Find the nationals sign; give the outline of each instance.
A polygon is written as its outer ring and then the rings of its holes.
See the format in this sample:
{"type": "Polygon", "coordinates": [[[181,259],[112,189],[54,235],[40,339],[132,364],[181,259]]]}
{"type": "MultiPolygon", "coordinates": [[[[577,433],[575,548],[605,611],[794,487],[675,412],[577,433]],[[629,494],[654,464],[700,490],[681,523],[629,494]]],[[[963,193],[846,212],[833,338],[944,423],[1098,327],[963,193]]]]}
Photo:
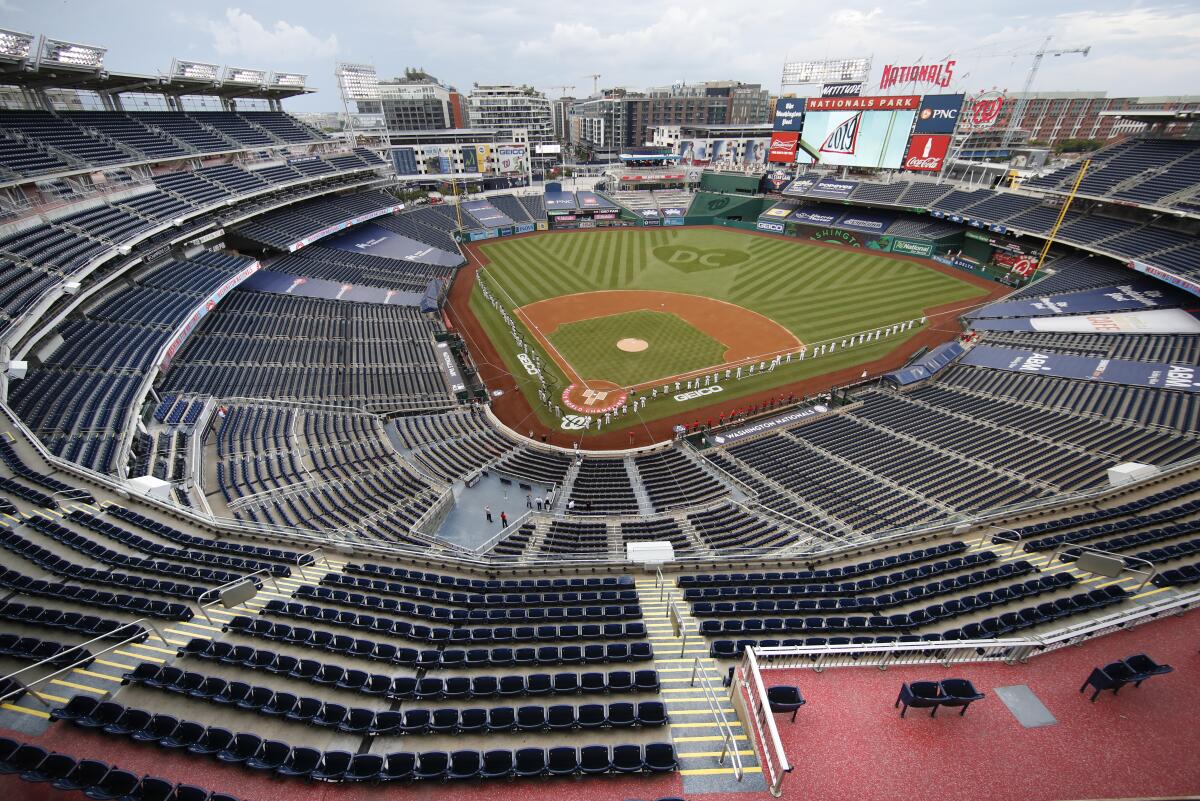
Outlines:
{"type": "Polygon", "coordinates": [[[943,88],[948,87],[952,81],[956,60],[948,60],[942,63],[905,66],[887,65],[883,68],[879,85],[879,90],[885,90],[897,85],[909,83],[927,83],[943,88]]]}
{"type": "Polygon", "coordinates": [[[986,129],[992,127],[998,120],[1004,101],[1004,96],[997,92],[989,92],[978,96],[971,103],[969,122],[974,129],[986,129]]]}
{"type": "Polygon", "coordinates": [[[911,138],[909,147],[904,164],[904,169],[912,171],[919,171],[936,172],[941,170],[950,145],[951,135],[914,134],[911,138]]]}

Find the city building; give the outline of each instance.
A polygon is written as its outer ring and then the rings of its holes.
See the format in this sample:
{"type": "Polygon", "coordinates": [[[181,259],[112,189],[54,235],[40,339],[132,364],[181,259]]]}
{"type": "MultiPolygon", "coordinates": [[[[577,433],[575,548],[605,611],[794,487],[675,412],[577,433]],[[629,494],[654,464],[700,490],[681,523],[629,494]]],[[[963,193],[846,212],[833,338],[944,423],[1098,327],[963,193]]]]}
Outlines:
{"type": "Polygon", "coordinates": [[[691,85],[681,84],[635,92],[619,89],[606,90],[603,94],[576,102],[571,111],[572,117],[580,122],[571,129],[579,135],[578,144],[590,151],[595,159],[611,159],[623,150],[650,142],[653,128],[661,126],[706,125],[761,125],[770,122],[770,93],[759,85],[732,81],[718,81],[691,85]]]}
{"type": "Polygon", "coordinates": [[[437,130],[390,131],[390,159],[399,175],[441,176],[446,175],[498,175],[527,176],[529,167],[525,157],[529,147],[529,137],[524,129],[503,130],[484,128],[454,128],[437,130]]]}
{"type": "Polygon", "coordinates": [[[470,127],[503,132],[524,131],[523,135],[534,151],[534,170],[559,161],[558,155],[537,155],[536,146],[553,144],[556,140],[551,103],[544,94],[528,86],[475,84],[468,98],[470,127]]]}
{"type": "Polygon", "coordinates": [[[445,85],[421,69],[407,68],[403,77],[378,82],[382,112],[388,129],[400,131],[449,129],[467,127],[464,98],[454,88],[445,85]]]}

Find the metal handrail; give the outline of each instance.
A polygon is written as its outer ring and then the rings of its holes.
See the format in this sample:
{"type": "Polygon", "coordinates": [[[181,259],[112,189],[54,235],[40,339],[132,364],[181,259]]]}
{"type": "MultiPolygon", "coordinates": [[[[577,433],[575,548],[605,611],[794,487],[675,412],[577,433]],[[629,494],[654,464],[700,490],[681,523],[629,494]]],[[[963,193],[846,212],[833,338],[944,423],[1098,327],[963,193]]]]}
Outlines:
{"type": "Polygon", "coordinates": [[[766,690],[763,683],[754,648],[745,648],[742,662],[735,674],[734,687],[746,691],[747,711],[751,723],[762,746],[759,750],[771,794],[776,797],[781,797],[783,777],[793,769],[788,760],[770,708],[766,690]]]}
{"type": "Polygon", "coordinates": [[[1068,542],[1063,542],[1053,551],[1047,563],[1052,564],[1055,560],[1060,558],[1065,549],[1074,549],[1080,551],[1118,559],[1122,561],[1122,570],[1145,575],[1142,582],[1134,592],[1139,594],[1151,580],[1159,573],[1154,563],[1147,559],[1131,555],[1127,555],[1084,545],[1068,542]],[[1140,569],[1128,566],[1127,561],[1141,562],[1148,567],[1145,569],[1140,569]]]}
{"type": "Polygon", "coordinates": [[[1002,662],[1013,664],[1026,661],[1032,657],[1106,633],[1150,622],[1167,613],[1179,613],[1200,605],[1200,590],[1142,604],[1133,609],[1098,617],[1043,634],[1014,638],[976,640],[926,641],[907,643],[859,644],[753,648],[756,659],[762,662],[762,669],[811,669],[818,672],[831,667],[876,667],[883,669],[893,665],[939,664],[946,666],[956,663],[979,662],[1002,662]]]}
{"type": "Polygon", "coordinates": [[[33,688],[83,665],[91,664],[96,658],[132,642],[144,640],[147,634],[143,624],[151,629],[162,642],[167,642],[155,624],[148,618],[142,618],[123,625],[108,633],[68,648],[54,655],[22,668],[0,679],[0,686],[10,681],[18,685],[17,689],[0,696],[0,704],[27,692],[46,708],[51,708],[33,688]],[[86,658],[78,659],[67,666],[27,683],[18,678],[22,674],[58,660],[65,654],[81,650],[93,643],[110,639],[114,634],[136,626],[138,632],[86,658]]]}
{"type": "Polygon", "coordinates": [[[736,781],[742,781],[744,774],[744,768],[733,730],[710,680],[707,669],[700,657],[695,657],[693,664],[690,686],[695,687],[699,677],[700,687],[717,722],[717,726],[722,738],[722,751],[717,763],[724,765],[725,756],[729,754],[736,781]]]}

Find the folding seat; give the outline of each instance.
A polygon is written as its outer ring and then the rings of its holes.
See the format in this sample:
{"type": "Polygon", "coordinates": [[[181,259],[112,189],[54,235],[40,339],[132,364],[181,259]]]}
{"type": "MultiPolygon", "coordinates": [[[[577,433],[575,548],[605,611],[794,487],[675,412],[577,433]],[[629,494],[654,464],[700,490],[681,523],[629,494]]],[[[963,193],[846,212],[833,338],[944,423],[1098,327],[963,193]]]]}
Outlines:
{"type": "Polygon", "coordinates": [[[269,687],[261,686],[251,686],[246,695],[235,703],[237,708],[252,711],[259,711],[271,700],[274,694],[269,687]]]}
{"type": "Polygon", "coordinates": [[[659,726],[664,725],[668,722],[668,718],[665,706],[662,702],[654,701],[641,702],[637,705],[636,720],[637,724],[643,726],[659,726]]]}
{"type": "MultiPolygon", "coordinates": [[[[461,711],[459,715],[458,727],[458,731],[462,733],[474,733],[484,731],[487,727],[487,710],[482,708],[468,708],[461,711]]],[[[377,721],[380,715],[384,713],[377,713],[377,721]]]]}
{"type": "Polygon", "coordinates": [[[612,751],[611,768],[615,771],[621,773],[631,773],[640,772],[643,768],[642,752],[639,746],[631,744],[622,744],[613,747],[612,751]]]}
{"type": "Polygon", "coordinates": [[[342,679],[345,673],[345,669],[337,665],[330,663],[322,664],[320,671],[310,679],[313,683],[326,686],[332,686],[342,679]]]}
{"type": "Polygon", "coordinates": [[[660,688],[657,672],[656,670],[640,670],[635,672],[634,677],[634,690],[641,692],[658,692],[660,688]]]}
{"type": "Polygon", "coordinates": [[[535,664],[546,666],[555,665],[559,663],[560,657],[560,652],[558,646],[541,646],[536,649],[536,655],[535,664]]]}
{"type": "Polygon", "coordinates": [[[132,796],[140,784],[140,780],[137,775],[128,771],[113,768],[96,784],[84,789],[84,794],[95,801],[110,801],[114,799],[124,799],[132,796]]]}
{"type": "Polygon", "coordinates": [[[286,762],[292,749],[287,743],[275,740],[268,740],[263,742],[257,753],[252,756],[245,761],[247,767],[255,770],[268,771],[278,771],[286,762]]]}
{"type": "Polygon", "coordinates": [[[443,694],[446,699],[460,699],[470,697],[472,685],[470,677],[457,676],[445,679],[443,694]]]}
{"type": "Polygon", "coordinates": [[[406,781],[413,778],[415,771],[416,758],[414,754],[406,752],[393,752],[386,755],[384,767],[379,777],[381,781],[406,781]]]}
{"type": "Polygon", "coordinates": [[[488,698],[496,696],[499,692],[498,681],[496,677],[492,676],[476,676],[471,681],[471,697],[476,698],[488,698]]]}
{"type": "Polygon", "coordinates": [[[516,715],[516,724],[518,729],[522,731],[539,731],[546,728],[546,711],[544,707],[540,706],[526,705],[518,708],[516,715]]]}
{"type": "Polygon", "coordinates": [[[374,720],[374,714],[373,710],[355,707],[350,709],[345,717],[337,726],[338,731],[347,734],[365,734],[370,728],[374,720]]]}
{"type": "Polygon", "coordinates": [[[460,750],[452,753],[446,775],[447,779],[472,779],[481,777],[482,769],[482,760],[481,755],[478,751],[468,750],[460,750]]]}
{"type": "Polygon", "coordinates": [[[419,700],[439,698],[444,694],[444,681],[439,678],[422,678],[417,681],[415,692],[415,697],[419,700]]]}
{"type": "Polygon", "coordinates": [[[35,767],[21,772],[20,777],[24,782],[55,782],[66,778],[76,766],[76,760],[68,755],[59,753],[49,753],[35,767]]]}
{"type": "Polygon", "coordinates": [[[157,688],[164,688],[172,684],[179,679],[183,675],[184,671],[175,667],[164,667],[159,670],[157,674],[151,678],[144,679],[143,682],[146,686],[157,688]]]}
{"type": "Polygon", "coordinates": [[[285,692],[276,692],[268,702],[261,707],[259,711],[263,714],[271,716],[287,716],[296,706],[298,702],[297,697],[293,694],[285,692]]]}
{"type": "Polygon", "coordinates": [[[546,772],[550,775],[557,776],[572,775],[579,772],[579,758],[578,753],[574,747],[566,746],[559,746],[548,749],[546,772]]]}
{"type": "Polygon", "coordinates": [[[51,721],[58,720],[75,721],[82,717],[87,717],[93,714],[101,702],[97,699],[90,696],[76,695],[69,700],[64,706],[53,710],[50,715],[51,721]]]}
{"type": "Polygon", "coordinates": [[[403,711],[403,720],[398,729],[405,734],[423,734],[429,730],[431,719],[431,712],[427,709],[416,708],[403,711]]]}
{"type": "Polygon", "coordinates": [[[313,725],[330,728],[336,728],[345,721],[350,711],[344,706],[340,704],[325,702],[322,707],[321,712],[316,715],[311,721],[313,725]]]}
{"type": "Polygon", "coordinates": [[[417,762],[413,777],[422,780],[442,779],[447,776],[449,765],[449,757],[446,752],[435,751],[417,753],[417,762]]]}
{"type": "Polygon", "coordinates": [[[730,659],[737,658],[738,655],[734,649],[734,642],[731,640],[714,640],[710,645],[710,656],[713,658],[730,659]]]}
{"type": "Polygon", "coordinates": [[[572,694],[578,692],[579,686],[578,675],[574,673],[560,672],[553,675],[553,692],[556,694],[572,694]]]}
{"type": "Polygon", "coordinates": [[[479,773],[480,777],[487,779],[492,778],[507,778],[514,774],[513,753],[508,750],[490,750],[483,755],[481,768],[479,773]]]}
{"type": "Polygon", "coordinates": [[[492,707],[488,713],[488,720],[487,729],[491,732],[513,730],[516,726],[515,710],[511,707],[492,707]]]}
{"type": "Polygon", "coordinates": [[[578,727],[586,729],[591,728],[602,728],[607,722],[606,710],[602,704],[584,704],[579,706],[576,715],[578,727]]]}
{"type": "Polygon", "coordinates": [[[606,773],[612,769],[612,760],[608,754],[608,746],[583,746],[580,750],[580,770],[585,773],[606,773]]]}
{"type": "Polygon", "coordinates": [[[310,772],[310,778],[320,781],[333,782],[340,781],[350,767],[353,757],[348,751],[326,751],[322,756],[320,764],[310,772]]]}
{"type": "Polygon", "coordinates": [[[608,674],[607,681],[607,688],[609,692],[625,692],[632,691],[634,687],[632,674],[628,671],[615,671],[608,674]]]}
{"type": "Polygon", "coordinates": [[[459,718],[459,711],[455,708],[440,708],[432,711],[429,728],[432,733],[452,733],[458,728],[459,718]]]}
{"type": "Polygon", "coordinates": [[[553,691],[552,679],[549,674],[540,673],[529,675],[526,679],[526,694],[533,696],[549,694],[553,691]]]}
{"type": "Polygon", "coordinates": [[[525,677],[520,675],[508,675],[500,677],[498,684],[498,692],[501,697],[512,697],[525,694],[525,677]]]}
{"type": "Polygon", "coordinates": [[[521,667],[531,666],[537,664],[537,649],[532,647],[522,647],[514,650],[513,655],[513,661],[514,665],[521,667]]]}
{"type": "Polygon", "coordinates": [[[371,781],[377,781],[381,779],[384,767],[384,757],[376,754],[363,753],[354,755],[343,777],[343,781],[356,781],[360,782],[371,781]]]}
{"type": "MultiPolygon", "coordinates": [[[[111,769],[109,765],[103,762],[85,759],[77,762],[72,770],[64,777],[52,781],[51,785],[56,789],[66,791],[78,791],[95,786],[99,786],[111,769]]],[[[0,772],[13,772],[1,770],[0,772]]]]}
{"type": "Polygon", "coordinates": [[[228,763],[243,763],[258,752],[262,743],[261,737],[250,733],[240,732],[235,735],[228,746],[217,753],[218,760],[228,763]]]}
{"type": "Polygon", "coordinates": [[[526,777],[539,776],[545,774],[547,769],[546,752],[540,748],[521,748],[515,752],[514,775],[518,777],[526,777]]]}
{"type": "Polygon", "coordinates": [[[590,644],[585,646],[583,650],[584,656],[584,663],[593,664],[603,663],[606,658],[606,649],[604,645],[600,644],[590,644]]]}
{"type": "Polygon", "coordinates": [[[483,648],[469,649],[465,652],[464,661],[464,666],[475,668],[488,666],[490,659],[490,653],[488,649],[483,648]]]}
{"type": "Polygon", "coordinates": [[[571,665],[582,664],[584,661],[584,652],[582,646],[564,646],[559,649],[559,663],[566,665],[571,665]]]}
{"type": "Polygon", "coordinates": [[[511,666],[513,662],[513,650],[506,647],[491,649],[490,656],[490,663],[492,666],[499,667],[511,666]]]}
{"type": "Polygon", "coordinates": [[[156,714],[146,726],[139,730],[132,732],[130,736],[136,741],[143,742],[160,742],[169,736],[179,726],[179,720],[174,716],[163,714],[156,714]]]}
{"type": "Polygon", "coordinates": [[[466,653],[463,649],[446,649],[441,653],[440,666],[448,668],[456,668],[465,665],[466,653]]]}
{"type": "Polygon", "coordinates": [[[15,749],[7,759],[0,763],[0,774],[22,773],[35,771],[48,756],[47,750],[31,744],[22,744],[15,749]]]}
{"type": "Polygon", "coordinates": [[[290,677],[305,681],[313,681],[322,669],[321,663],[314,660],[305,659],[301,659],[293,670],[289,674],[290,677]]]}
{"type": "MultiPolygon", "coordinates": [[[[142,684],[149,680],[154,678],[160,671],[161,667],[148,662],[144,662],[137,665],[132,671],[125,673],[122,677],[122,684],[142,684]]],[[[84,696],[75,696],[72,701],[80,700],[84,696]]]]}
{"type": "Polygon", "coordinates": [[[158,744],[162,747],[170,749],[186,749],[201,742],[205,733],[205,727],[199,723],[193,721],[183,720],[172,730],[170,734],[160,739],[158,744]]]}
{"type": "Polygon", "coordinates": [[[669,743],[652,743],[645,746],[642,764],[642,769],[649,772],[672,772],[678,769],[678,763],[673,746],[669,743]]]}
{"type": "Polygon", "coordinates": [[[215,727],[208,727],[200,740],[187,749],[189,753],[200,755],[212,755],[231,747],[234,737],[233,733],[226,729],[215,727]]]}
{"type": "Polygon", "coordinates": [[[609,725],[615,728],[630,727],[636,724],[635,706],[631,703],[615,703],[608,706],[607,721],[609,725]]]}

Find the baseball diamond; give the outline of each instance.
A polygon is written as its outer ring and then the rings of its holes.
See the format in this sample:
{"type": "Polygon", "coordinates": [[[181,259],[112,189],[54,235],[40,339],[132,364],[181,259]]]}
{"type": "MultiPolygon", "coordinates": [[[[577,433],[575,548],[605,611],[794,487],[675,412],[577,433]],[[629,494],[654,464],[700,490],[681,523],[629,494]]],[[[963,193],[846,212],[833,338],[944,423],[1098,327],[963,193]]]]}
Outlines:
{"type": "Polygon", "coordinates": [[[617,389],[646,397],[635,416],[623,415],[609,424],[615,429],[710,406],[735,404],[739,398],[869,364],[901,349],[911,338],[937,324],[932,314],[967,308],[989,295],[977,280],[921,261],[725,228],[644,229],[539,233],[473,246],[468,251],[479,267],[475,277],[523,330],[523,343],[544,365],[539,375],[530,375],[518,355],[525,355],[477,284],[471,293],[469,309],[540,420],[553,427],[557,416],[543,398],[541,379],[563,397],[565,409],[584,414],[602,409],[594,397],[589,404],[580,393],[595,387],[608,392],[602,407],[608,409],[617,389]],[[720,383],[721,392],[690,391],[720,383]]]}

